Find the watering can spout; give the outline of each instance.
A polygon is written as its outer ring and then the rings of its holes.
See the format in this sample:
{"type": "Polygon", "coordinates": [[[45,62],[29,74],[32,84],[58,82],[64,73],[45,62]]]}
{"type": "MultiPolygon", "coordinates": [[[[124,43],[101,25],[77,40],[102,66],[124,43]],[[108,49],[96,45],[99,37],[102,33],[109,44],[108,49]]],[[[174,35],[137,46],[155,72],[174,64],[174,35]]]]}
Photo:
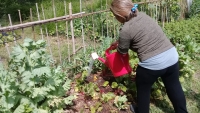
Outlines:
{"type": "Polygon", "coordinates": [[[92,53],[91,55],[94,60],[97,59],[101,61],[101,62],[105,64],[106,62],[106,60],[98,56],[96,52],[92,53]]]}

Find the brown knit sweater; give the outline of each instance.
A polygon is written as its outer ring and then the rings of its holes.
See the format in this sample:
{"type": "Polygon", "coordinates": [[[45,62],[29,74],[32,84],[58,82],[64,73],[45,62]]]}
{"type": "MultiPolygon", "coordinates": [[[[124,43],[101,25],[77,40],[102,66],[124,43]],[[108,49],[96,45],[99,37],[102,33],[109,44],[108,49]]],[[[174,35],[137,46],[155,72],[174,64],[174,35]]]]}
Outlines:
{"type": "Polygon", "coordinates": [[[119,36],[119,44],[117,49],[119,53],[125,54],[129,51],[127,50],[130,49],[136,52],[141,62],[145,60],[161,53],[173,47],[173,45],[166,36],[159,25],[150,17],[144,13],[142,12],[138,12],[138,15],[127,22],[126,21],[120,31],[119,36]]]}

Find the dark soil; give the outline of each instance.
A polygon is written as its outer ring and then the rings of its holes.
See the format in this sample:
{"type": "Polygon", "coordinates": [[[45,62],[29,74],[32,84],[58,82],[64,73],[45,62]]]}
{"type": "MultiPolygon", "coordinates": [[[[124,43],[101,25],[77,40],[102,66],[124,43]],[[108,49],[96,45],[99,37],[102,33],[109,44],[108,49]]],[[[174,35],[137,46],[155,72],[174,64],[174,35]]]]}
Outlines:
{"type": "MultiPolygon", "coordinates": [[[[65,110],[65,113],[92,113],[90,108],[97,105],[97,103],[101,103],[98,108],[102,110],[96,111],[94,112],[97,113],[133,113],[130,110],[129,105],[128,108],[124,110],[120,110],[116,107],[114,106],[113,101],[114,100],[110,100],[110,101],[106,103],[104,102],[100,102],[100,100],[99,98],[95,99],[87,96],[80,92],[78,92],[78,94],[74,90],[74,86],[76,85],[75,81],[72,85],[72,87],[70,93],[73,94],[77,94],[77,99],[74,100],[74,105],[69,107],[65,110]]],[[[101,91],[105,92],[103,93],[112,92],[116,92],[110,87],[104,87],[102,86],[105,81],[109,81],[110,82],[115,80],[115,79],[111,73],[102,74],[102,72],[99,72],[95,74],[90,74],[92,75],[88,76],[86,80],[88,83],[91,82],[96,83],[100,90],[101,91]],[[97,79],[94,79],[95,78],[97,79]]],[[[81,77],[81,74],[77,74],[75,78],[77,78],[81,77]]],[[[133,101],[132,99],[128,99],[128,100],[133,101]]],[[[127,103],[130,104],[130,102],[127,103]]]]}

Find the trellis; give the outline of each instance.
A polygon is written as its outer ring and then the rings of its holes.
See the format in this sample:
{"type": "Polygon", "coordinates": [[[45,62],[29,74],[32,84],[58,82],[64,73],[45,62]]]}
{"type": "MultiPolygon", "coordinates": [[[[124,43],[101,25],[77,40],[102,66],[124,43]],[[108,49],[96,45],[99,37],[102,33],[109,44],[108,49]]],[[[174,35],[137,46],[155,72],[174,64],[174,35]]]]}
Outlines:
{"type": "MultiPolygon", "coordinates": [[[[73,57],[76,53],[76,52],[82,49],[83,49],[85,53],[87,46],[85,40],[86,39],[85,34],[86,34],[84,30],[83,24],[83,18],[86,17],[92,18],[92,25],[93,29],[92,33],[94,33],[95,27],[94,18],[93,16],[97,14],[102,14],[100,13],[106,12],[106,20],[108,19],[109,7],[108,2],[111,0],[106,0],[105,9],[102,9],[99,11],[94,12],[92,7],[92,12],[83,12],[82,9],[83,2],[80,0],[80,12],[78,13],[73,14],[72,11],[72,5],[70,2],[68,5],[69,13],[67,16],[67,4],[65,0],[64,2],[65,12],[64,16],[57,17],[56,14],[55,6],[55,2],[56,1],[52,0],[52,5],[54,16],[53,18],[47,19],[46,20],[45,13],[43,7],[43,5],[41,5],[41,12],[39,12],[39,8],[37,2],[36,5],[37,16],[38,20],[37,21],[33,21],[33,16],[32,9],[30,9],[30,22],[23,23],[20,10],[18,10],[19,16],[19,20],[20,20],[19,24],[13,25],[12,21],[11,20],[11,16],[12,15],[8,14],[9,24],[9,26],[0,26],[0,32],[4,33],[8,32],[12,32],[21,29],[21,32],[20,39],[24,38],[26,35],[25,29],[26,29],[31,26],[32,30],[32,36],[35,40],[35,26],[39,26],[41,37],[41,39],[47,40],[48,47],[50,54],[54,57],[51,43],[52,39],[50,37],[49,32],[46,26],[42,28],[42,25],[46,25],[48,23],[55,23],[56,30],[56,34],[55,36],[57,39],[58,52],[59,56],[58,55],[59,62],[62,62],[64,58],[63,57],[61,50],[61,39],[58,32],[58,25],[57,23],[61,21],[66,21],[66,26],[65,30],[66,32],[66,36],[67,52],[67,58],[70,62],[72,55],[73,57]],[[77,49],[76,45],[75,47],[76,41],[74,34],[74,25],[73,20],[77,19],[78,18],[79,18],[81,22],[81,35],[82,43],[77,49]],[[68,26],[70,26],[72,44],[70,44],[69,37],[68,35],[69,31],[68,26]],[[41,14],[43,17],[43,19],[41,19],[41,14]],[[44,39],[45,35],[46,39],[44,39]]],[[[146,12],[148,14],[158,22],[161,22],[164,27],[164,23],[170,21],[171,15],[167,13],[169,12],[168,9],[171,5],[166,5],[162,6],[162,1],[160,0],[157,0],[153,1],[149,1],[141,2],[137,3],[140,4],[139,10],[142,11],[146,12]]],[[[10,53],[9,46],[8,47],[9,42],[3,42],[9,57],[10,53]]],[[[109,29],[114,29],[114,36],[116,36],[118,30],[116,25],[109,29]]],[[[109,30],[108,21],[106,24],[106,35],[109,36],[109,30]]],[[[15,35],[13,40],[15,45],[16,43],[17,45],[17,35],[15,35]]],[[[93,46],[96,46],[96,42],[94,38],[93,43],[94,41],[93,46]]],[[[101,35],[104,35],[103,30],[101,35]]],[[[93,0],[91,1],[94,2],[93,0]]]]}

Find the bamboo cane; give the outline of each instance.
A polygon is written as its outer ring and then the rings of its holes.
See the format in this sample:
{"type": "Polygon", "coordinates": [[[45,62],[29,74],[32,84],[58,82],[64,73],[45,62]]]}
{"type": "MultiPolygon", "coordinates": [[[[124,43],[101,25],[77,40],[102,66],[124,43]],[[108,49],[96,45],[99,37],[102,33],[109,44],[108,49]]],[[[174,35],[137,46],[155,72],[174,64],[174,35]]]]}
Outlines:
{"type": "MultiPolygon", "coordinates": [[[[102,22],[101,33],[102,31],[102,37],[103,35],[103,24],[102,22]]],[[[101,11],[102,9],[102,0],[101,1],[101,11]]],[[[102,15],[101,13],[101,17],[102,19],[102,15]]]]}
{"type": "MultiPolygon", "coordinates": [[[[38,21],[40,21],[40,16],[38,7],[38,3],[36,3],[36,7],[38,16],[38,21]]],[[[43,31],[41,25],[40,26],[40,30],[42,37],[42,41],[44,39],[43,36],[43,31]]]]}
{"type": "MultiPolygon", "coordinates": [[[[56,34],[58,47],[59,54],[60,64],[62,61],[62,59],[60,47],[60,39],[58,33],[58,27],[57,22],[55,22],[56,26],[56,34]]],[[[54,0],[52,0],[53,4],[53,8],[54,18],[56,17],[56,12],[55,7],[54,0]]]]}
{"type": "MultiPolygon", "coordinates": [[[[81,22],[82,36],[82,41],[84,50],[84,54],[86,52],[85,41],[84,35],[83,22],[82,17],[81,18],[81,22]]],[[[80,0],[80,12],[82,12],[82,0],[80,0]]],[[[80,15],[82,16],[82,14],[80,15]]]]}
{"type": "MultiPolygon", "coordinates": [[[[75,45],[74,32],[73,24],[73,20],[70,20],[70,25],[71,29],[72,39],[73,50],[73,54],[75,54],[75,45]]],[[[70,1],[69,6],[69,12],[71,18],[72,16],[72,5],[70,1]]]]}
{"type": "MultiPolygon", "coordinates": [[[[95,39],[96,41],[95,37],[96,39],[95,32],[95,28],[94,19],[94,15],[92,14],[92,23],[93,30],[92,31],[93,37],[93,41],[94,49],[96,49],[96,44],[95,41],[96,43],[95,39]]],[[[92,6],[91,4],[92,13],[95,11],[93,11],[94,9],[93,8],[93,4],[92,6]]],[[[94,3],[93,0],[92,0],[92,4],[94,3]]]]}
{"type": "MultiPolygon", "coordinates": [[[[12,22],[10,14],[8,14],[10,25],[11,26],[12,26],[12,22]]],[[[16,38],[14,36],[14,42],[16,45],[16,38]]],[[[13,32],[13,31],[12,30],[12,32],[13,32]]]]}
{"type": "MultiPolygon", "coordinates": [[[[47,40],[47,44],[52,58],[54,59],[53,56],[51,46],[51,41],[49,39],[48,30],[46,26],[45,25],[46,36],[47,40]]],[[[43,16],[44,21],[46,18],[44,13],[44,9],[42,3],[41,5],[43,16]]]]}
{"type": "MultiPolygon", "coordinates": [[[[32,8],[30,8],[30,15],[31,23],[33,21],[32,10],[32,8]]],[[[34,29],[34,25],[32,25],[32,34],[35,41],[35,34],[34,29]]]]}
{"type": "MultiPolygon", "coordinates": [[[[69,43],[70,45],[69,40],[69,35],[67,34],[69,34],[68,30],[69,32],[68,25],[68,21],[66,21],[66,35],[67,39],[68,51],[68,61],[70,62],[71,61],[70,54],[70,46],[69,43]]],[[[65,11],[65,15],[67,15],[67,8],[66,1],[64,1],[65,11]]]]}
{"type": "MultiPolygon", "coordinates": [[[[18,10],[20,22],[21,25],[22,23],[21,13],[20,10],[18,10]]],[[[24,29],[22,27],[22,36],[24,39],[24,29]]]]}
{"type": "MultiPolygon", "coordinates": [[[[107,30],[107,37],[108,35],[108,22],[106,22],[107,30]]],[[[108,20],[108,14],[106,12],[106,20],[108,20]]],[[[107,0],[106,1],[106,10],[107,8],[107,0]]]]}

